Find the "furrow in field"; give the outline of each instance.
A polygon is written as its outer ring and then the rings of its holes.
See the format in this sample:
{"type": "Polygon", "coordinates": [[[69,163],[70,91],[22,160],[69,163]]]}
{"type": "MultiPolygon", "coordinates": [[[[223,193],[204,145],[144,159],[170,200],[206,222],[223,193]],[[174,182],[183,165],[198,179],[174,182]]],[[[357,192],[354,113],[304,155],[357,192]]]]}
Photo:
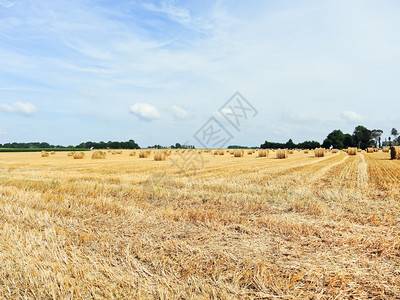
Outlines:
{"type": "Polygon", "coordinates": [[[367,155],[368,167],[368,172],[370,175],[371,181],[371,185],[376,188],[382,191],[398,192],[400,188],[400,165],[395,162],[388,159],[377,156],[371,155],[367,155]]]}

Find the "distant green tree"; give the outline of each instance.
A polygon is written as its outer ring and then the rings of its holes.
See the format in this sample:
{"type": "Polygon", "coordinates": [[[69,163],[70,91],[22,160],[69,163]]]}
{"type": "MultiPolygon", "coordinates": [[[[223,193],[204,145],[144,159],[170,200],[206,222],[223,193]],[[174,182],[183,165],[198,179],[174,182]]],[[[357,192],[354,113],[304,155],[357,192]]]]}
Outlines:
{"type": "Polygon", "coordinates": [[[289,149],[293,149],[296,148],[296,144],[291,140],[293,139],[289,139],[287,143],[286,142],[285,147],[289,149]]]}
{"type": "Polygon", "coordinates": [[[332,147],[338,149],[343,149],[344,147],[345,137],[344,133],[340,130],[335,130],[331,132],[324,141],[322,145],[324,148],[328,148],[332,147]]]}
{"type": "Polygon", "coordinates": [[[353,136],[350,134],[344,134],[344,148],[353,147],[355,146],[353,136]]]}
{"type": "Polygon", "coordinates": [[[372,132],[365,127],[360,125],[356,127],[353,133],[353,140],[355,144],[358,148],[364,149],[368,148],[371,144],[371,140],[372,138],[371,133],[372,132]]]}
{"type": "Polygon", "coordinates": [[[380,143],[380,139],[383,132],[382,130],[378,129],[373,129],[371,132],[371,136],[375,141],[375,145],[379,147],[379,148],[381,147],[380,143]]]}
{"type": "Polygon", "coordinates": [[[397,138],[399,135],[399,134],[396,128],[392,128],[391,133],[392,137],[393,135],[393,140],[394,144],[398,144],[395,142],[397,142],[397,138]]]}

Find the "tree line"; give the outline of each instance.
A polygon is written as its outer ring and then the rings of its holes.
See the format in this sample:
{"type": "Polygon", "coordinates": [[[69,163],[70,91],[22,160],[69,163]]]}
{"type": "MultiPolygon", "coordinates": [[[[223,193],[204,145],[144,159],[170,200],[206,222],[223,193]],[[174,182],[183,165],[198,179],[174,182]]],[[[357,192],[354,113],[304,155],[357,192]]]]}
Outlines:
{"type": "Polygon", "coordinates": [[[282,149],[284,148],[289,149],[312,149],[320,147],[321,145],[319,142],[315,141],[307,141],[300,143],[297,144],[292,141],[292,139],[289,139],[289,141],[285,143],[270,142],[266,141],[262,144],[260,146],[261,149],[282,149]]]}
{"type": "Polygon", "coordinates": [[[383,130],[379,129],[375,129],[371,130],[359,124],[354,130],[352,134],[344,133],[340,130],[333,130],[321,144],[315,141],[307,141],[297,144],[292,141],[292,139],[285,143],[279,143],[266,141],[260,145],[260,149],[281,149],[285,148],[290,149],[312,149],[320,147],[328,148],[345,149],[349,147],[355,147],[363,149],[370,147],[378,147],[396,145],[400,145],[400,139],[399,132],[394,128],[392,129],[388,140],[382,141],[383,130]]]}
{"type": "Polygon", "coordinates": [[[393,128],[392,129],[388,140],[382,141],[383,130],[379,129],[375,129],[371,130],[363,126],[359,125],[354,130],[352,134],[346,134],[339,130],[335,130],[331,132],[323,142],[322,146],[326,148],[333,148],[342,149],[350,147],[356,147],[361,149],[365,149],[369,147],[378,147],[396,145],[400,144],[400,138],[397,129],[393,128]]]}
{"type": "Polygon", "coordinates": [[[0,148],[15,149],[64,149],[68,148],[69,149],[112,149],[140,149],[139,145],[133,140],[128,140],[130,141],[122,142],[113,141],[103,142],[104,141],[98,142],[91,142],[93,141],[84,142],[80,144],[75,146],[71,145],[67,146],[56,145],[52,145],[46,142],[39,142],[19,143],[15,142],[11,143],[0,144],[0,148]]]}

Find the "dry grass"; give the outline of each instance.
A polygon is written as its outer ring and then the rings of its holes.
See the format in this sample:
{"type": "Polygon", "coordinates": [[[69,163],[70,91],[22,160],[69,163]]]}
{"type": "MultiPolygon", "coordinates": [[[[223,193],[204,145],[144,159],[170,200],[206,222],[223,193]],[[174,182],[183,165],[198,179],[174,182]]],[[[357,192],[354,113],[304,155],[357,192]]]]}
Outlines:
{"type": "Polygon", "coordinates": [[[288,158],[289,154],[289,151],[286,149],[280,149],[276,151],[276,158],[280,159],[284,159],[288,158]]]}
{"type": "MultiPolygon", "coordinates": [[[[400,160],[389,160],[389,153],[347,155],[343,152],[316,159],[297,151],[286,160],[278,160],[273,157],[261,159],[248,155],[236,160],[229,156],[207,156],[207,162],[202,169],[198,160],[194,163],[199,169],[189,177],[182,175],[180,166],[129,156],[130,150],[118,155],[108,155],[106,160],[84,160],[78,163],[65,155],[57,155],[44,160],[36,153],[0,153],[0,299],[383,299],[396,299],[400,293],[400,211],[399,202],[400,160]]],[[[172,153],[171,159],[179,161],[181,154],[172,153]]]]}
{"type": "Polygon", "coordinates": [[[92,159],[104,159],[106,158],[106,154],[108,154],[104,151],[103,151],[97,150],[99,151],[94,151],[92,154],[92,159]]]}
{"type": "Polygon", "coordinates": [[[75,154],[74,152],[73,158],[76,159],[83,159],[85,157],[85,153],[83,152],[76,152],[75,154]]]}
{"type": "Polygon", "coordinates": [[[325,150],[326,152],[325,148],[316,148],[314,151],[314,157],[324,157],[325,155],[325,150]]]}
{"type": "Polygon", "coordinates": [[[391,149],[391,159],[394,160],[399,160],[400,158],[400,146],[392,146],[391,149]]]}

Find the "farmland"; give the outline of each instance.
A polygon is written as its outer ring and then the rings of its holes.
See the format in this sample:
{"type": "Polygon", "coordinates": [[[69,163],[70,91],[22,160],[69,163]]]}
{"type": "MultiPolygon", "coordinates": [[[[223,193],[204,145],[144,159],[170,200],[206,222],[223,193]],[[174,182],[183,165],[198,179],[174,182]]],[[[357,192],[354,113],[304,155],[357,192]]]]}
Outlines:
{"type": "Polygon", "coordinates": [[[400,160],[390,160],[390,154],[381,152],[349,154],[342,151],[325,153],[324,157],[314,157],[314,152],[295,151],[284,159],[276,159],[276,152],[270,151],[266,158],[245,151],[235,157],[226,151],[218,154],[193,150],[185,153],[174,151],[164,160],[155,161],[153,154],[143,158],[123,150],[121,155],[108,153],[105,159],[93,160],[89,153],[82,159],[75,159],[63,152],[43,157],[38,153],[0,153],[0,288],[0,298],[42,298],[85,299],[89,298],[230,299],[254,298],[273,299],[334,299],[360,298],[389,299],[400,296],[400,160]],[[184,156],[190,153],[196,158],[184,168],[184,156]]]}

